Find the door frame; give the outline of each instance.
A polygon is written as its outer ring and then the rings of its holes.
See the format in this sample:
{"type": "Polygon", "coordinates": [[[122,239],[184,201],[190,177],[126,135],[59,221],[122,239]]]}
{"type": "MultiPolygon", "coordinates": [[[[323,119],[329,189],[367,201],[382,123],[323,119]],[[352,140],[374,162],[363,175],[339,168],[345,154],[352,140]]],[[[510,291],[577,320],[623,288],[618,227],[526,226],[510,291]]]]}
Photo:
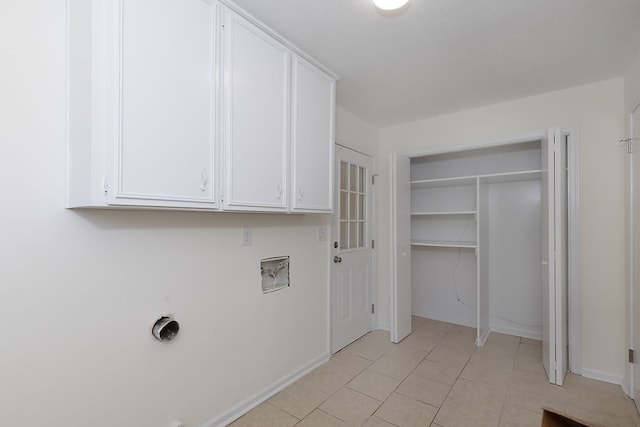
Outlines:
{"type": "MultiPolygon", "coordinates": [[[[634,228],[640,227],[640,224],[636,224],[633,219],[634,209],[634,176],[640,172],[633,169],[633,162],[634,158],[633,153],[629,152],[626,161],[626,165],[627,169],[625,178],[627,187],[626,189],[627,235],[627,307],[628,349],[634,351],[634,358],[636,348],[640,343],[635,343],[636,319],[640,314],[639,310],[635,307],[634,302],[635,294],[639,290],[635,288],[634,283],[637,269],[633,269],[634,253],[633,236],[634,228]]],[[[635,396],[635,390],[636,386],[634,376],[635,370],[634,363],[627,360],[624,379],[622,385],[623,389],[628,396],[636,401],[636,406],[638,406],[638,399],[640,396],[635,396]]],[[[626,114],[625,129],[625,135],[635,141],[640,135],[634,135],[633,130],[633,114],[640,110],[640,102],[638,102],[632,110],[626,114]]],[[[619,142],[625,144],[628,140],[624,139],[619,142]]]]}
{"type": "MultiPolygon", "coordinates": [[[[582,375],[581,308],[581,272],[580,197],[580,136],[578,128],[562,127],[560,133],[567,141],[567,242],[568,246],[567,258],[568,281],[567,285],[568,303],[567,312],[568,327],[567,342],[570,349],[569,353],[567,371],[582,375]]],[[[522,137],[497,141],[484,144],[445,147],[441,146],[430,150],[405,153],[397,153],[398,156],[405,156],[410,158],[475,149],[493,147],[508,144],[530,141],[547,137],[548,128],[522,137]]],[[[390,318],[390,330],[395,329],[395,321],[392,314],[390,318]]],[[[393,277],[389,277],[393,294],[393,277]]],[[[393,251],[393,235],[390,249],[393,251]]],[[[391,307],[390,313],[394,313],[394,307],[391,307]]],[[[389,301],[393,304],[393,298],[389,301]]]]}
{"type": "MultiPolygon", "coordinates": [[[[378,207],[377,180],[378,175],[377,170],[377,159],[375,155],[360,148],[354,148],[348,145],[336,141],[333,158],[335,179],[332,197],[336,198],[334,193],[339,192],[339,169],[335,168],[336,158],[340,148],[347,149],[371,158],[371,176],[372,182],[370,186],[370,200],[371,206],[369,223],[371,240],[377,241],[377,211],[378,207]]],[[[329,220],[328,247],[328,277],[327,296],[328,300],[327,323],[327,352],[329,355],[333,354],[332,347],[333,336],[332,311],[332,290],[333,270],[334,266],[333,259],[333,242],[337,240],[339,230],[335,229],[336,217],[340,215],[338,211],[338,206],[334,203],[334,208],[329,220]]],[[[371,248],[371,300],[375,307],[377,307],[378,285],[378,260],[375,252],[375,248],[371,248]]],[[[379,323],[377,320],[377,309],[371,317],[371,330],[373,331],[379,323]]]]}

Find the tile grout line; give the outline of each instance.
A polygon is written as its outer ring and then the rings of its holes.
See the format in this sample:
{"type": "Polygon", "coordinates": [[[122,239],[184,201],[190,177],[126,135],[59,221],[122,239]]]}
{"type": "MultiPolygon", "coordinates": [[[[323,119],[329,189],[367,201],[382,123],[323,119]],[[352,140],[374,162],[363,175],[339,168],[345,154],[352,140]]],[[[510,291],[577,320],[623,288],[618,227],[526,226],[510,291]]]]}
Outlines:
{"type": "MultiPolygon", "coordinates": [[[[515,356],[514,357],[513,366],[511,371],[509,375],[509,381],[507,384],[507,389],[506,391],[508,392],[509,385],[511,382],[515,369],[515,365],[517,357],[518,354],[520,350],[520,346],[522,345],[522,339],[523,338],[519,337],[518,344],[515,356]]],[[[499,427],[502,420],[504,411],[506,396],[505,394],[505,398],[503,398],[502,404],[499,417],[498,418],[498,425],[499,427]]]]}
{"type": "MultiPolygon", "coordinates": [[[[436,414],[435,414],[433,419],[429,425],[433,425],[441,409],[452,390],[462,374],[462,373],[469,363],[471,359],[477,348],[477,346],[476,346],[471,353],[467,359],[467,360],[462,368],[458,374],[455,380],[451,386],[450,386],[449,390],[446,395],[441,404],[437,409],[436,414]]],[[[428,357],[428,355],[424,358],[428,357]]],[[[448,336],[448,331],[447,334],[448,336]]],[[[431,353],[430,351],[429,354],[431,353]]]]}
{"type": "MultiPolygon", "coordinates": [[[[477,345],[469,356],[467,360],[453,383],[450,387],[441,405],[437,407],[410,397],[405,395],[401,393],[397,393],[410,399],[423,403],[432,407],[436,408],[436,413],[433,418],[430,424],[433,424],[439,412],[442,405],[448,396],[451,390],[460,377],[460,376],[470,361],[473,354],[477,350],[477,345]]],[[[433,350],[437,348],[451,331],[454,328],[449,328],[443,336],[433,348],[429,351],[427,353],[418,363],[414,369],[402,380],[400,382],[387,398],[384,400],[380,406],[395,392],[397,392],[397,390],[408,377],[410,375],[415,371],[420,364],[426,360],[429,355],[433,352],[433,350]]],[[[386,376],[388,378],[396,379],[383,374],[377,373],[380,375],[386,376]]],[[[378,360],[386,354],[386,352],[379,357],[376,361],[378,360]]],[[[431,328],[425,327],[426,330],[431,328]]],[[[436,329],[432,329],[433,331],[437,331],[436,329]]],[[[416,349],[416,347],[409,347],[416,349]]],[[[384,421],[388,422],[387,420],[384,421]]]]}
{"type": "MultiPolygon", "coordinates": [[[[343,365],[339,371],[348,376],[348,380],[333,391],[329,393],[325,392],[325,387],[318,388],[319,391],[323,391],[322,401],[315,405],[304,417],[300,419],[296,416],[268,401],[265,401],[268,405],[277,409],[291,417],[295,420],[293,425],[297,426],[309,418],[316,409],[321,413],[336,420],[336,422],[343,423],[349,425],[349,421],[343,419],[328,412],[319,406],[324,404],[339,392],[344,390],[348,390],[362,396],[371,398],[380,403],[377,406],[364,422],[365,424],[371,422],[371,420],[381,420],[393,426],[397,425],[377,415],[376,414],[386,402],[388,402],[392,395],[397,394],[402,397],[431,407],[436,410],[430,424],[433,427],[443,427],[436,423],[436,419],[441,411],[443,404],[449,399],[456,399],[451,396],[451,392],[454,387],[459,384],[462,379],[484,385],[503,388],[498,384],[494,384],[491,382],[484,382],[488,379],[480,375],[475,381],[462,377],[463,372],[470,366],[470,363],[474,356],[481,357],[494,357],[492,355],[494,348],[480,354],[478,350],[483,348],[473,345],[472,349],[467,355],[462,345],[449,347],[448,345],[442,346],[443,342],[448,338],[462,338],[464,342],[465,335],[458,332],[452,327],[448,328],[446,331],[424,325],[419,325],[414,332],[422,330],[433,332],[444,332],[444,333],[429,350],[427,346],[418,345],[431,342],[429,337],[426,337],[426,341],[416,340],[416,346],[409,344],[405,345],[404,350],[399,348],[399,344],[393,344],[389,345],[385,344],[386,348],[382,348],[382,343],[378,341],[380,338],[374,335],[372,340],[368,341],[366,345],[372,345],[373,348],[362,347],[361,350],[366,353],[366,350],[375,350],[371,354],[378,355],[372,358],[362,356],[356,352],[346,351],[350,355],[367,361],[366,366],[360,370],[350,369],[348,365],[343,365]],[[413,397],[399,392],[398,390],[407,379],[412,375],[416,375],[421,378],[441,384],[449,386],[449,388],[439,406],[436,406],[413,397]],[[381,376],[399,382],[384,399],[380,400],[361,391],[352,388],[347,385],[367,370],[381,376]],[[449,366],[461,366],[451,385],[443,381],[449,381],[444,377],[436,375],[441,381],[434,379],[429,370],[438,370],[437,366],[429,366],[425,376],[416,374],[418,367],[426,361],[449,366]],[[402,375],[391,376],[387,374],[375,371],[371,367],[385,357],[392,359],[396,362],[404,364],[414,364],[413,368],[409,370],[407,375],[403,374],[405,368],[393,369],[392,365],[385,369],[393,374],[397,372],[402,375]],[[446,353],[438,356],[440,361],[428,359],[438,348],[466,355],[466,359],[463,364],[459,365],[443,363],[442,360],[449,360],[446,353]],[[399,349],[398,354],[399,357],[393,357],[387,356],[395,349],[399,349]],[[426,353],[421,359],[414,358],[417,351],[426,353]],[[407,355],[407,359],[401,356],[407,355]],[[400,376],[404,377],[399,380],[400,376]]],[[[517,342],[513,341],[500,342],[500,340],[494,341],[489,340],[487,341],[501,347],[515,345],[515,353],[512,359],[512,364],[502,398],[500,400],[500,407],[499,414],[497,419],[498,425],[506,420],[505,413],[506,404],[509,397],[509,389],[519,371],[516,366],[520,352],[526,345],[527,349],[530,344],[525,342],[520,336],[517,342]]],[[[627,407],[624,416],[625,421],[635,422],[634,412],[630,412],[634,407],[627,407]]],[[[622,393],[622,400],[625,404],[627,400],[622,393]]],[[[528,412],[537,412],[526,408],[522,408],[528,412]]],[[[359,362],[354,367],[359,367],[363,362],[359,362]]],[[[522,369],[527,370],[526,364],[522,369]]],[[[476,378],[472,374],[470,378],[476,378]]],[[[426,397],[426,399],[431,399],[431,397],[426,397]]],[[[578,387],[582,384],[577,383],[578,387]]],[[[326,388],[328,390],[334,387],[326,388]]]]}
{"type": "MultiPolygon", "coordinates": [[[[433,348],[429,351],[427,353],[410,372],[394,389],[385,399],[380,406],[382,406],[395,392],[396,394],[398,389],[402,384],[417,368],[428,356],[444,339],[448,333],[447,331],[443,336],[433,348]]],[[[408,396],[403,395],[402,393],[397,393],[401,395],[408,398],[428,405],[433,407],[433,405],[429,405],[428,403],[419,401],[408,396]]],[[[396,425],[387,420],[383,418],[384,421],[397,427],[396,425]]],[[[433,420],[437,414],[437,411],[439,411],[439,406],[434,416],[433,420]]],[[[416,349],[415,347],[409,346],[411,348],[416,349]]],[[[388,376],[386,378],[393,378],[388,376]]],[[[384,374],[379,374],[385,376],[384,374]]],[[[398,343],[394,345],[398,345],[398,343]]]]}
{"type": "MultiPolygon", "coordinates": [[[[371,371],[377,374],[400,382],[386,398],[382,401],[380,405],[369,418],[369,419],[376,415],[375,414],[384,404],[397,390],[402,384],[417,368],[428,356],[444,339],[448,334],[452,328],[451,327],[442,337],[434,347],[424,356],[403,380],[399,380],[395,378],[389,376],[375,371],[371,371]]],[[[401,393],[397,393],[400,394],[400,395],[435,408],[437,409],[434,419],[438,412],[440,408],[429,404],[412,398],[401,393]]],[[[386,355],[389,350],[387,350],[371,363],[368,367],[364,369],[361,373],[368,369],[376,362],[386,355]]],[[[382,418],[384,421],[397,427],[396,425],[387,420],[382,418]]],[[[348,387],[348,383],[343,387],[346,387],[353,391],[359,392],[349,387],[348,387]]],[[[409,346],[410,348],[420,350],[415,347],[409,346]]],[[[399,345],[394,343],[394,346],[391,346],[390,349],[394,348],[395,345],[399,345]]],[[[434,329],[433,331],[438,331],[434,329]]]]}
{"type": "MultiPolygon", "coordinates": [[[[385,374],[374,371],[372,372],[390,379],[400,382],[380,404],[367,420],[371,419],[384,403],[395,393],[410,399],[423,403],[436,409],[436,412],[431,422],[433,424],[442,406],[453,388],[460,378],[462,373],[469,363],[473,355],[479,347],[474,345],[474,349],[469,355],[465,363],[456,377],[447,394],[443,400],[441,405],[437,407],[426,402],[419,401],[396,391],[409,376],[414,373],[418,366],[427,359],[430,354],[438,347],[451,332],[453,328],[449,328],[443,336],[438,341],[416,365],[404,379],[400,380],[385,374]]],[[[315,407],[312,411],[294,425],[296,425],[301,422],[317,409],[334,418],[343,422],[348,423],[347,421],[329,413],[319,407],[343,388],[347,388],[351,391],[377,400],[376,398],[361,392],[348,386],[348,384],[382,358],[392,349],[398,344],[394,344],[375,359],[370,359],[353,352],[348,352],[356,356],[367,360],[371,362],[370,364],[357,374],[353,376],[350,381],[331,394],[324,400],[315,407]]],[[[504,402],[501,407],[500,414],[498,421],[501,419],[504,402]]],[[[436,332],[443,332],[436,329],[424,328],[436,332]]],[[[419,350],[419,348],[408,345],[411,349],[419,350]]],[[[396,425],[384,419],[383,420],[395,426],[396,425]]],[[[518,348],[521,342],[522,341],[518,341],[518,348]]],[[[510,376],[514,373],[512,369],[510,376]]],[[[431,361],[435,363],[441,362],[431,361]]],[[[439,381],[431,380],[439,383],[439,381]]]]}
{"type": "MultiPolygon", "coordinates": [[[[366,395],[347,386],[350,382],[366,370],[374,363],[382,357],[385,353],[380,356],[374,360],[359,355],[355,353],[349,352],[347,349],[347,352],[356,356],[372,362],[361,371],[356,374],[345,384],[332,393],[324,400],[317,405],[304,417],[297,422],[294,426],[298,425],[313,413],[316,409],[326,414],[331,417],[348,424],[348,421],[342,419],[334,415],[327,412],[319,407],[323,404],[336,394],[343,388],[347,388],[352,391],[368,397],[370,397],[376,400],[374,397],[366,395]]],[[[376,409],[376,412],[384,402],[383,400],[376,409]]],[[[338,351],[339,352],[346,349],[348,346],[338,351]]],[[[358,340],[362,338],[369,334],[366,334],[362,337],[358,338],[358,340]]],[[[346,373],[346,371],[342,371],[346,373]]]]}

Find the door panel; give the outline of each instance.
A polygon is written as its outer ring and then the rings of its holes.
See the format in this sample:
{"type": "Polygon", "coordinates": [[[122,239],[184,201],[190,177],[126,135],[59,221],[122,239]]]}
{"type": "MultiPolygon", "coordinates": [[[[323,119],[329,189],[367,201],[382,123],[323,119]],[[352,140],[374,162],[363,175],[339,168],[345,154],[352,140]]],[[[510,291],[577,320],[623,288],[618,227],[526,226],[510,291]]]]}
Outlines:
{"type": "Polygon", "coordinates": [[[556,358],[557,362],[556,371],[556,384],[562,385],[568,369],[568,195],[568,180],[567,137],[562,134],[561,130],[557,130],[556,135],[557,140],[555,156],[556,161],[555,176],[555,241],[556,253],[555,272],[556,294],[556,358]]]}
{"type": "Polygon", "coordinates": [[[216,8],[197,0],[179,2],[147,0],[125,2],[120,12],[118,26],[118,50],[119,72],[114,83],[121,86],[111,92],[116,95],[117,117],[117,163],[115,197],[109,202],[115,204],[131,203],[129,199],[147,199],[149,205],[163,205],[152,200],[207,202],[214,203],[214,135],[216,111],[215,74],[216,8]]]}
{"type": "Polygon", "coordinates": [[[253,208],[268,210],[285,210],[287,206],[287,177],[289,125],[289,94],[288,87],[290,54],[287,48],[243,18],[233,13],[226,15],[225,40],[225,129],[224,143],[227,169],[226,173],[224,201],[225,207],[234,209],[253,208]]]}
{"type": "Polygon", "coordinates": [[[339,315],[338,319],[342,321],[346,321],[351,315],[351,287],[353,282],[351,278],[352,274],[352,269],[347,269],[344,271],[339,271],[339,304],[336,306],[340,307],[339,315]]]}
{"type": "Polygon", "coordinates": [[[411,333],[412,329],[411,321],[412,309],[411,266],[411,228],[410,205],[410,159],[405,156],[400,156],[393,152],[391,160],[392,175],[391,179],[392,197],[391,207],[392,223],[392,264],[391,268],[392,284],[391,319],[391,341],[397,343],[411,333]]]}
{"type": "Polygon", "coordinates": [[[332,230],[331,289],[331,306],[332,328],[331,349],[334,353],[372,330],[373,316],[372,312],[373,286],[372,280],[371,215],[372,208],[371,191],[371,158],[343,147],[336,146],[336,178],[335,211],[332,230]]]}
{"type": "Polygon", "coordinates": [[[566,295],[566,284],[564,280],[564,250],[566,243],[564,236],[563,218],[564,212],[563,194],[566,194],[566,176],[563,164],[561,141],[562,135],[559,128],[549,130],[547,139],[542,141],[541,159],[542,179],[541,187],[542,191],[541,200],[542,260],[543,330],[543,363],[550,383],[562,385],[565,370],[566,328],[567,311],[564,299],[566,295]]]}
{"type": "Polygon", "coordinates": [[[333,193],[334,131],[335,81],[311,64],[295,55],[292,61],[292,178],[292,189],[291,202],[292,210],[298,212],[312,212],[331,211],[333,207],[333,193]]]}
{"type": "Polygon", "coordinates": [[[552,308],[555,303],[552,290],[554,279],[550,265],[550,259],[553,253],[553,237],[551,225],[553,224],[553,197],[554,189],[553,184],[554,174],[549,172],[553,165],[553,132],[550,131],[547,139],[542,140],[541,151],[541,165],[542,173],[541,192],[541,222],[542,238],[541,242],[542,254],[542,275],[543,321],[542,328],[543,338],[542,342],[543,352],[543,365],[551,383],[555,383],[555,327],[555,317],[552,308]]]}

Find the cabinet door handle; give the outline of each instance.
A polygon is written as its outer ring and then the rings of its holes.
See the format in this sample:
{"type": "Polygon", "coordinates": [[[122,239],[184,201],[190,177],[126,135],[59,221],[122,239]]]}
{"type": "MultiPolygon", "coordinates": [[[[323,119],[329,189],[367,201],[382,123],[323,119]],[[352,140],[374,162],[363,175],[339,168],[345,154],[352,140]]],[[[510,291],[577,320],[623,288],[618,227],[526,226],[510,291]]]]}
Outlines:
{"type": "Polygon", "coordinates": [[[276,195],[277,199],[281,199],[282,195],[282,186],[279,182],[277,185],[277,191],[276,195]]]}
{"type": "Polygon", "coordinates": [[[302,201],[303,197],[303,191],[301,183],[298,188],[298,201],[302,201]]]}
{"type": "Polygon", "coordinates": [[[207,178],[207,174],[206,169],[203,169],[201,173],[201,185],[200,190],[204,192],[206,190],[207,178]]]}

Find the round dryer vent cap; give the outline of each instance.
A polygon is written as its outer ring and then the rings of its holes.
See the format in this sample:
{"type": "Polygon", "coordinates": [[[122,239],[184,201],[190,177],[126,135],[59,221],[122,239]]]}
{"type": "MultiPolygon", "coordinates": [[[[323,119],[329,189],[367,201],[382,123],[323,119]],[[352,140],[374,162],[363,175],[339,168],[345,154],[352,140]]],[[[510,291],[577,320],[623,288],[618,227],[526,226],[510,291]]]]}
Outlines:
{"type": "Polygon", "coordinates": [[[154,337],[160,341],[164,342],[168,342],[173,340],[177,335],[179,331],[179,324],[172,316],[168,315],[159,318],[154,324],[152,328],[152,333],[154,337]]]}

